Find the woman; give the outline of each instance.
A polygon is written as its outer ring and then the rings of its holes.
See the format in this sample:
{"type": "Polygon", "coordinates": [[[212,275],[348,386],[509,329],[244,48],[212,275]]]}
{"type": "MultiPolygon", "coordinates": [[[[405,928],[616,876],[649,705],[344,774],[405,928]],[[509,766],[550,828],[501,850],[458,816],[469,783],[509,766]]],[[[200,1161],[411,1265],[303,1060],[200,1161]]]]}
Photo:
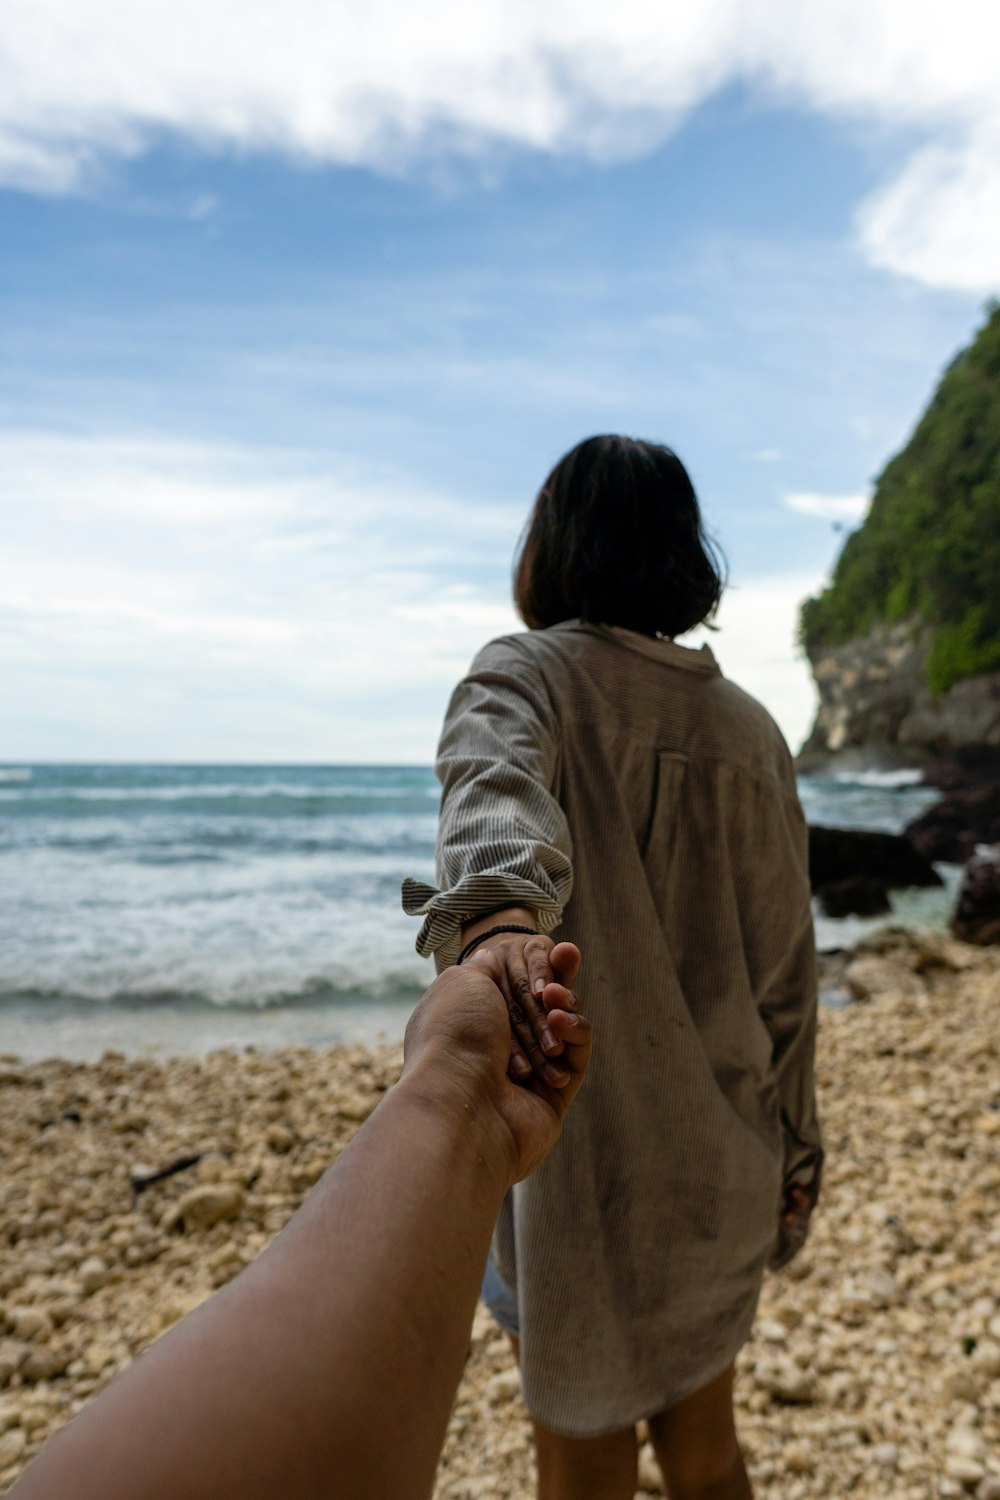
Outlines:
{"type": "Polygon", "coordinates": [[[657,445],[608,435],[583,442],[556,465],[537,498],[515,572],[515,600],[529,632],[494,641],[480,653],[449,705],[436,768],[443,787],[436,888],[406,881],[403,906],[426,917],[416,946],[443,966],[484,945],[500,962],[515,1037],[510,1071],[561,1080],[560,1045],[545,1031],[545,986],[553,971],[572,985],[575,949],[553,946],[547,933],[580,946],[587,957],[582,993],[601,1042],[587,1082],[556,1151],[504,1200],[484,1292],[498,1321],[518,1340],[525,1399],[535,1421],[540,1500],[632,1500],[636,1479],[636,1422],[645,1417],[673,1500],[751,1495],[732,1421],[732,1363],[750,1331],[765,1267],[799,1244],[817,1191],[822,1157],[813,1090],[816,987],[805,828],[787,746],[764,708],[723,677],[710,651],[673,643],[716,609],[722,584],[688,475],[672,451],[657,445]]]}

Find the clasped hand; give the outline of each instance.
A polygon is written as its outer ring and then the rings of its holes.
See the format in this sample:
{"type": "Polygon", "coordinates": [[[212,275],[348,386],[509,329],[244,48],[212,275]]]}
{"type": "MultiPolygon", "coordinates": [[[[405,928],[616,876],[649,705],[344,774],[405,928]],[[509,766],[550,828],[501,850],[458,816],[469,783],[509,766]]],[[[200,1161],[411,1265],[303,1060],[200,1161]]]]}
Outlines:
{"type": "MultiPolygon", "coordinates": [[[[426,994],[409,1021],[405,1042],[406,1062],[401,1082],[432,1101],[437,1117],[452,1103],[470,1128],[473,1120],[498,1142],[507,1163],[508,1185],[528,1175],[548,1153],[558,1136],[564,1116],[583,1079],[590,1056],[591,1028],[571,991],[555,981],[544,987],[547,1029],[561,1053],[559,1083],[551,1083],[528,1067],[524,1077],[512,1077],[509,1004],[501,986],[502,966],[491,942],[459,966],[446,969],[426,994]]],[[[579,965],[579,951],[572,947],[574,967],[579,965]]]]}
{"type": "Polygon", "coordinates": [[[511,1030],[509,1073],[513,1080],[525,1083],[533,1074],[553,1088],[564,1088],[571,1076],[562,1058],[565,1043],[549,1022],[550,1011],[575,1012],[577,1002],[572,990],[580,968],[580,950],[571,942],[554,943],[548,935],[501,932],[487,939],[475,953],[488,952],[492,975],[506,1002],[511,1030]]]}

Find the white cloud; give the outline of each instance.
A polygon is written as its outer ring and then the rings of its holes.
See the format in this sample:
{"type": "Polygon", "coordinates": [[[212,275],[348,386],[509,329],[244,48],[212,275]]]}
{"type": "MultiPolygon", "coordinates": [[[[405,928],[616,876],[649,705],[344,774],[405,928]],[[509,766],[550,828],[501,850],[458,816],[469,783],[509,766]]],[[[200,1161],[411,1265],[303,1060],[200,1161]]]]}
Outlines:
{"type": "MultiPolygon", "coordinates": [[[[508,562],[523,520],[523,506],[479,506],[421,493],[396,478],[320,473],[310,454],[271,454],[133,439],[0,434],[0,674],[4,678],[5,756],[16,758],[276,759],[393,762],[430,761],[448,694],[484,640],[520,628],[509,602],[508,562]],[[244,513],[234,499],[237,478],[255,474],[244,513]]],[[[703,632],[734,679],[764,701],[793,743],[803,738],[814,706],[808,672],[793,648],[797,603],[823,581],[818,573],[746,581],[726,593],[718,633],[703,632]]]]}
{"type": "Polygon", "coordinates": [[[789,509],[804,515],[835,521],[856,522],[864,518],[870,506],[871,497],[861,494],[837,496],[809,493],[792,493],[785,496],[785,503],[789,509]]]}
{"type": "Polygon", "coordinates": [[[477,505],[417,490],[398,475],[324,471],[313,455],[232,449],[136,439],[0,433],[0,671],[5,683],[5,754],[26,757],[111,756],[429,761],[449,691],[485,638],[517,627],[504,593],[508,562],[523,519],[520,506],[477,505]],[[499,559],[492,581],[483,583],[483,559],[499,559]]]}
{"type": "Polygon", "coordinates": [[[647,0],[489,0],[472,5],[444,0],[409,7],[400,0],[288,0],[281,6],[214,0],[152,0],[131,8],[115,0],[7,0],[0,15],[0,181],[45,192],[63,192],[81,184],[108,159],[134,157],[165,132],[182,135],[208,149],[282,152],[308,161],[356,163],[396,172],[429,155],[479,156],[496,144],[605,159],[642,152],[663,139],[687,113],[724,84],[742,81],[775,98],[838,117],[907,130],[913,153],[896,176],[878,188],[859,214],[859,241],[875,264],[936,284],[986,290],[1000,286],[998,206],[1000,202],[1000,9],[986,0],[826,0],[714,0],[666,9],[647,0]]]}
{"type": "Polygon", "coordinates": [[[858,216],[861,239],[872,264],[907,275],[932,286],[979,292],[992,291],[1000,287],[1000,122],[993,129],[980,131],[960,146],[928,146],[914,155],[898,178],[869,199],[858,216]]]}
{"type": "Polygon", "coordinates": [[[816,593],[825,581],[824,572],[815,570],[744,579],[731,585],[723,597],[717,620],[718,632],[700,629],[684,639],[685,646],[708,642],[726,675],[763,703],[776,720],[792,750],[797,750],[811,727],[817,700],[808,665],[795,646],[799,606],[803,599],[816,593]]]}
{"type": "Polygon", "coordinates": [[[93,439],[33,432],[0,433],[0,482],[5,493],[27,507],[50,506],[62,515],[88,513],[98,516],[124,515],[133,521],[203,527],[226,521],[244,521],[287,513],[295,503],[295,489],[279,482],[261,484],[256,457],[188,444],[112,437],[98,442],[93,439]]]}

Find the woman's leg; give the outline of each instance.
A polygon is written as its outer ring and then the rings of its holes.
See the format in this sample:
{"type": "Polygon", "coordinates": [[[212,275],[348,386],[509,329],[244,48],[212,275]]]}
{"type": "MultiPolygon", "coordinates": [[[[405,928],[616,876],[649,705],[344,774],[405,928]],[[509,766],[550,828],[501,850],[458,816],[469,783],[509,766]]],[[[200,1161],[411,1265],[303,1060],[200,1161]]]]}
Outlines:
{"type": "Polygon", "coordinates": [[[675,1406],[649,1419],[650,1434],[671,1500],[752,1500],[752,1492],[735,1432],[732,1393],[734,1370],[732,1365],[722,1374],[675,1406]]]}
{"type": "MultiPolygon", "coordinates": [[[[637,1443],[633,1427],[595,1438],[576,1438],[554,1433],[533,1422],[538,1478],[538,1500],[633,1500],[637,1483],[637,1443]]],[[[519,1358],[518,1339],[510,1337],[515,1356],[519,1358]]]]}
{"type": "Polygon", "coordinates": [[[555,1434],[535,1423],[534,1431],[538,1476],[538,1500],[633,1500],[637,1483],[637,1446],[635,1428],[630,1428],[593,1438],[578,1438],[555,1434]]]}

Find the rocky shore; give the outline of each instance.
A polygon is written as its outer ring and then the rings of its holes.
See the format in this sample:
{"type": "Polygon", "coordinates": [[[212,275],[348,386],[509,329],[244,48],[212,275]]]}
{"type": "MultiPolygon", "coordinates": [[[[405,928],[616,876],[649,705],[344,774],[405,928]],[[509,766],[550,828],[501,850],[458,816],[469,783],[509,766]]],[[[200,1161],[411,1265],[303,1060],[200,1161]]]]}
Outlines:
{"type": "MultiPolygon", "coordinates": [[[[1000,1500],[1000,1056],[1000,951],[968,948],[950,940],[889,932],[834,962],[833,984],[855,997],[852,1006],[822,1014],[819,1071],[829,1159],[823,1202],[808,1247],[787,1272],[767,1282],[753,1341],[740,1357],[739,1424],[758,1495],[790,1500],[843,1495],[911,1500],[968,1495],[1000,1500]]],[[[46,1438],[146,1345],[259,1253],[374,1107],[399,1070],[400,1050],[217,1053],[203,1059],[131,1060],[109,1053],[97,1064],[0,1062],[0,1486],[6,1487],[46,1438]]],[[[532,1494],[528,1428],[508,1347],[480,1308],[440,1470],[436,1500],[528,1499],[532,1494]]],[[[649,1448],[641,1455],[640,1494],[660,1492],[649,1448]]]]}

